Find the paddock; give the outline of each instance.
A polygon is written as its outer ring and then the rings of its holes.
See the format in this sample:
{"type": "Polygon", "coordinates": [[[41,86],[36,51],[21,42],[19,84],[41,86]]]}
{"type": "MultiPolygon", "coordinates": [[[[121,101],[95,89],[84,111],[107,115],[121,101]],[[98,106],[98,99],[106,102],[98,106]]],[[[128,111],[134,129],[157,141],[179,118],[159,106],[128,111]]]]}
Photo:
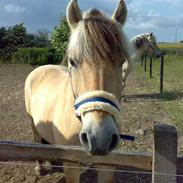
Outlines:
{"type": "MultiPolygon", "coordinates": [[[[148,156],[152,154],[152,149],[153,135],[152,126],[160,122],[164,123],[168,123],[172,122],[170,115],[159,109],[157,104],[158,99],[143,97],[140,95],[144,93],[145,84],[141,81],[139,76],[136,77],[133,72],[129,79],[129,85],[127,85],[128,97],[130,101],[122,105],[124,106],[123,114],[123,119],[121,129],[123,134],[135,135],[136,139],[134,143],[123,141],[122,142],[119,148],[125,151],[138,152],[147,152],[148,156]],[[141,87],[141,91],[136,90],[140,87],[141,87]]],[[[0,84],[1,88],[0,95],[0,106],[0,122],[1,126],[0,131],[0,139],[4,141],[28,142],[33,143],[33,138],[30,126],[30,122],[28,117],[25,112],[23,97],[23,89],[24,81],[27,75],[33,68],[27,65],[0,65],[0,84]]],[[[56,182],[60,179],[61,173],[56,171],[51,174],[47,174],[41,178],[36,178],[33,170],[35,166],[30,166],[20,161],[20,165],[10,164],[6,165],[0,164],[0,175],[1,177],[0,182],[39,182],[41,183],[46,182],[56,182]]],[[[119,182],[137,182],[151,182],[151,175],[147,175],[134,173],[134,174],[126,172],[117,172],[115,179],[119,182]]],[[[82,176],[84,180],[94,180],[95,172],[90,170],[85,173],[82,176]]],[[[182,151],[183,138],[179,133],[178,144],[178,155],[180,155],[182,151]]]]}

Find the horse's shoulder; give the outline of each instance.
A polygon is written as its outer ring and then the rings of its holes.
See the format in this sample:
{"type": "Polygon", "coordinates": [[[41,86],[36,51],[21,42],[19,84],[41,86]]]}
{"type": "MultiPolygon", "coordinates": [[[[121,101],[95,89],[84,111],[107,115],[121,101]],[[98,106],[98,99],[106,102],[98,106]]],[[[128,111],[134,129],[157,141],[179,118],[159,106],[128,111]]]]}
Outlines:
{"type": "Polygon", "coordinates": [[[26,80],[25,86],[30,87],[32,88],[33,86],[37,87],[38,86],[42,83],[58,83],[64,80],[68,80],[67,79],[69,76],[68,68],[60,65],[44,65],[46,66],[41,66],[33,70],[29,75],[26,80]]]}
{"type": "Polygon", "coordinates": [[[61,74],[64,78],[64,76],[67,77],[69,73],[68,70],[68,68],[60,65],[43,65],[45,66],[41,66],[32,71],[29,75],[29,77],[33,78],[36,77],[36,78],[43,77],[45,78],[50,76],[52,75],[56,76],[54,75],[60,75],[61,77],[61,74]]]}

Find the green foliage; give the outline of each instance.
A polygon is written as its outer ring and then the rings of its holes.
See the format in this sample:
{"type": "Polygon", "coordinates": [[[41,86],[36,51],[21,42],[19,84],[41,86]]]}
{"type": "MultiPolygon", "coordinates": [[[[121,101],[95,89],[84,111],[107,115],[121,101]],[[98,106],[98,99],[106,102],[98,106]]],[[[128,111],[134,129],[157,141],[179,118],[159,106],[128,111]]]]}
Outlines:
{"type": "Polygon", "coordinates": [[[57,54],[55,49],[51,48],[41,48],[33,47],[31,48],[21,48],[16,52],[12,55],[12,59],[11,59],[13,63],[21,63],[33,65],[38,65],[53,64],[57,64],[59,63],[61,59],[61,55],[57,54]]]}
{"type": "Polygon", "coordinates": [[[43,29],[41,30],[39,30],[37,34],[34,35],[35,45],[33,46],[40,47],[46,47],[52,45],[50,43],[49,36],[49,32],[47,30],[43,29]]]}
{"type": "Polygon", "coordinates": [[[173,48],[175,49],[161,49],[163,50],[165,54],[170,55],[183,56],[183,49],[179,48],[180,49],[173,48]]]}
{"type": "Polygon", "coordinates": [[[11,27],[11,26],[7,28],[3,27],[1,27],[0,32],[0,52],[1,60],[6,60],[6,61],[10,59],[13,52],[14,52],[20,47],[24,46],[24,45],[26,41],[26,29],[22,23],[16,25],[11,27]]]}
{"type": "Polygon", "coordinates": [[[158,46],[162,49],[170,49],[177,48],[175,49],[183,48],[183,44],[181,43],[159,43],[158,46]]]}
{"type": "Polygon", "coordinates": [[[60,22],[60,24],[56,27],[54,29],[52,33],[51,40],[51,42],[52,46],[56,49],[58,53],[62,54],[64,56],[66,52],[68,42],[70,33],[70,29],[66,19],[66,17],[61,17],[60,22]]]}
{"type": "Polygon", "coordinates": [[[162,49],[166,54],[170,55],[183,56],[183,43],[162,43],[157,45],[160,47],[161,51],[162,49]]]}
{"type": "Polygon", "coordinates": [[[13,26],[7,27],[8,28],[2,27],[0,29],[0,58],[1,62],[11,62],[11,58],[14,52],[16,52],[19,48],[30,47],[45,47],[50,46],[49,34],[48,31],[44,30],[39,30],[37,34],[33,34],[27,33],[26,28],[25,28],[23,23],[21,23],[13,26]]]}

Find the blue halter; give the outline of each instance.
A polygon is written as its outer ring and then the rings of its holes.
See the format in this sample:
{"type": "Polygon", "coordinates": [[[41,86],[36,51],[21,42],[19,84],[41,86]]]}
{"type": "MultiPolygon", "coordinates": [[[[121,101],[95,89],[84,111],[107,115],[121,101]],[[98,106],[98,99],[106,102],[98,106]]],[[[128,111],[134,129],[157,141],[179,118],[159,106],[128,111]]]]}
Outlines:
{"type": "MultiPolygon", "coordinates": [[[[95,97],[87,99],[86,99],[74,105],[75,110],[76,110],[82,105],[86,103],[95,102],[100,102],[108,104],[114,107],[119,111],[120,111],[117,105],[113,102],[112,101],[105,98],[99,97],[95,97]]],[[[122,139],[130,141],[134,141],[135,139],[135,137],[133,136],[121,134],[120,137],[122,139]]]]}
{"type": "Polygon", "coordinates": [[[86,103],[95,102],[100,102],[104,103],[109,104],[114,107],[119,111],[120,111],[117,105],[113,102],[112,101],[105,98],[99,97],[94,97],[92,98],[86,99],[74,105],[75,110],[76,110],[82,105],[86,103]]]}

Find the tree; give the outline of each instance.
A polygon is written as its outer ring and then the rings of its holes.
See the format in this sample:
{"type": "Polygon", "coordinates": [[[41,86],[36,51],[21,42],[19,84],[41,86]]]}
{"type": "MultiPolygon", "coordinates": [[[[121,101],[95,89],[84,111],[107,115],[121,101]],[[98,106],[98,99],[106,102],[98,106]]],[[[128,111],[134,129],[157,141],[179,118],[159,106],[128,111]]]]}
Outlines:
{"type": "Polygon", "coordinates": [[[0,49],[4,49],[5,48],[7,44],[7,40],[5,38],[7,34],[7,31],[5,27],[1,27],[0,30],[0,49]]]}
{"type": "Polygon", "coordinates": [[[31,33],[27,33],[26,38],[26,42],[24,46],[25,47],[36,47],[36,42],[35,35],[31,33]]]}
{"type": "Polygon", "coordinates": [[[64,56],[66,51],[69,38],[70,33],[70,29],[65,16],[60,18],[60,22],[58,26],[54,28],[54,29],[51,36],[51,43],[52,45],[57,51],[58,52],[62,55],[62,57],[64,56]]]}
{"type": "Polygon", "coordinates": [[[36,45],[34,46],[39,47],[45,47],[50,46],[49,33],[49,31],[44,29],[40,30],[39,30],[37,34],[35,36],[35,43],[36,45]]]}
{"type": "Polygon", "coordinates": [[[10,58],[13,52],[17,51],[19,47],[24,47],[24,46],[26,42],[26,35],[27,33],[23,23],[22,23],[11,26],[7,27],[9,28],[1,27],[0,30],[0,51],[1,55],[0,55],[2,59],[6,60],[10,58]]]}

